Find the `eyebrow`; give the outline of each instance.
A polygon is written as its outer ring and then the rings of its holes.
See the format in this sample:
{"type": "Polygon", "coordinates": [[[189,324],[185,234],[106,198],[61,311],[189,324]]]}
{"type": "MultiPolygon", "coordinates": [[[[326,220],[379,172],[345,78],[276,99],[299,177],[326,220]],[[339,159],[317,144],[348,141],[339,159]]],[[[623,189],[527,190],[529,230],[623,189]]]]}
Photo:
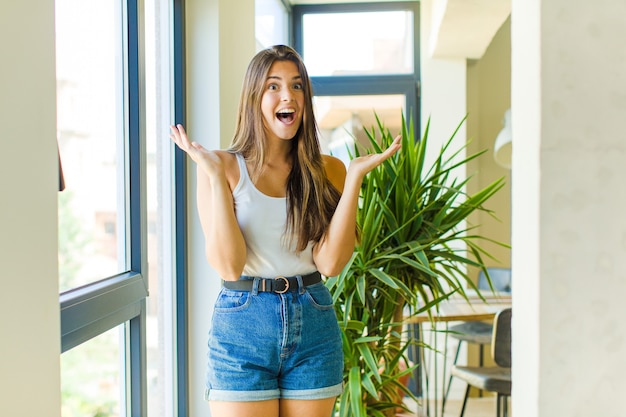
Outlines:
{"type": "MultiPolygon", "coordinates": [[[[278,76],[268,75],[267,80],[275,79],[278,80],[282,80],[282,78],[278,76]]],[[[296,76],[292,77],[291,81],[296,80],[301,80],[302,78],[301,74],[296,76]]]]}

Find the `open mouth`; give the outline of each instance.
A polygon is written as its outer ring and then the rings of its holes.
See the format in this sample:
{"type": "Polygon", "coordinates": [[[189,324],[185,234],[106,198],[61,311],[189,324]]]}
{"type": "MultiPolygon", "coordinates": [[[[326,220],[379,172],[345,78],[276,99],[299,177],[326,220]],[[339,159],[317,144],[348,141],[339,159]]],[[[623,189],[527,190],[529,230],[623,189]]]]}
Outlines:
{"type": "Polygon", "coordinates": [[[286,109],[280,111],[276,113],[276,117],[281,121],[285,123],[292,123],[295,119],[295,110],[291,109],[286,109]]]}

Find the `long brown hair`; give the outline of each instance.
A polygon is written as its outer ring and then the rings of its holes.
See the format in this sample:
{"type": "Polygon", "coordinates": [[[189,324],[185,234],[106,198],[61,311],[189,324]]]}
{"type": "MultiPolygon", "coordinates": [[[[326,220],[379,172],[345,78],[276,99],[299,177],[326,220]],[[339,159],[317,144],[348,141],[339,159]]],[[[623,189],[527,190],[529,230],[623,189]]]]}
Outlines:
{"type": "Polygon", "coordinates": [[[340,198],[340,193],[330,182],[325,174],[318,136],[318,131],[313,111],[311,82],[303,62],[296,51],[286,45],[277,45],[259,52],[250,62],[243,82],[237,122],[234,137],[230,148],[231,152],[242,154],[246,160],[253,162],[253,172],[256,176],[260,173],[265,160],[266,136],[261,109],[261,101],[267,76],[273,63],[277,61],[290,61],[296,64],[302,81],[304,96],[304,112],[301,125],[291,143],[292,168],[287,180],[286,192],[287,200],[287,219],[286,232],[290,239],[295,239],[297,252],[304,250],[310,241],[317,242],[322,239],[340,198]]]}

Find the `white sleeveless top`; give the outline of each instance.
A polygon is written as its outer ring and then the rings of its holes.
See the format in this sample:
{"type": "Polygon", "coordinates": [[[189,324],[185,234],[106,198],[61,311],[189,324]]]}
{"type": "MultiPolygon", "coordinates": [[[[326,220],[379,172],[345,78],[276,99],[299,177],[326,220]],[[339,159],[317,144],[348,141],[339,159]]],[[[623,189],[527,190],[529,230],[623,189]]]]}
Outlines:
{"type": "Polygon", "coordinates": [[[240,154],[236,154],[240,172],[239,182],[233,191],[235,210],[237,220],[246,242],[247,254],[243,275],[271,278],[281,275],[286,276],[303,275],[316,271],[316,267],[313,261],[312,252],[313,242],[309,243],[306,249],[297,255],[294,242],[288,247],[289,243],[285,236],[287,214],[286,207],[287,201],[286,197],[269,197],[258,190],[251,180],[244,159],[240,154]]]}

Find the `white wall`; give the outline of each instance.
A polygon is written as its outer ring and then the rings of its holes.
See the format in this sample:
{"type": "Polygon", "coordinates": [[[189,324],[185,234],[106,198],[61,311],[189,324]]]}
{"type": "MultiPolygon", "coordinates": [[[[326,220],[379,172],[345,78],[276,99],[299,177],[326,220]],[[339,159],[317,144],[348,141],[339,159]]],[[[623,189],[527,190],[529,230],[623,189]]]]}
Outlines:
{"type": "MultiPolygon", "coordinates": [[[[187,60],[187,127],[191,137],[209,149],[222,149],[228,146],[234,132],[237,110],[243,77],[248,64],[255,52],[254,19],[254,0],[186,0],[187,60]]],[[[189,266],[189,373],[190,417],[210,416],[208,405],[204,399],[207,341],[213,303],[221,285],[220,278],[209,266],[206,260],[204,240],[196,209],[196,166],[190,161],[188,173],[190,180],[188,185],[189,199],[188,224],[189,266]]]]}
{"type": "Polygon", "coordinates": [[[621,400],[626,389],[626,322],[624,318],[624,295],[626,291],[626,141],[622,117],[626,114],[626,52],[623,41],[626,37],[622,16],[626,16],[626,3],[607,0],[587,2],[524,0],[513,0],[512,25],[513,206],[512,225],[514,307],[513,324],[513,415],[531,417],[566,416],[624,416],[621,400]]]}
{"type": "MultiPolygon", "coordinates": [[[[540,249],[539,213],[540,185],[539,155],[541,108],[539,104],[541,91],[540,78],[540,31],[539,0],[532,0],[523,4],[513,1],[511,24],[512,72],[511,98],[513,135],[512,204],[512,246],[513,290],[516,294],[513,303],[513,377],[515,381],[512,398],[520,398],[524,401],[512,401],[512,414],[533,417],[540,416],[539,396],[541,383],[539,375],[540,359],[539,355],[540,335],[539,285],[540,279],[539,253],[540,249]]],[[[575,397],[569,393],[557,397],[570,400],[575,397]]]]}
{"type": "MultiPolygon", "coordinates": [[[[431,23],[433,16],[433,0],[421,0],[420,4],[421,68],[421,119],[423,130],[429,117],[431,121],[429,137],[431,138],[429,148],[438,151],[438,143],[442,143],[448,139],[467,112],[466,93],[466,62],[465,58],[451,59],[435,59],[431,57],[430,39],[431,23]]],[[[466,139],[466,129],[464,125],[457,135],[460,144],[466,139]]]]}
{"type": "MultiPolygon", "coordinates": [[[[421,87],[421,124],[422,134],[430,117],[428,152],[433,158],[437,156],[441,147],[450,137],[456,128],[467,113],[467,93],[466,60],[462,58],[436,59],[432,57],[432,42],[431,35],[433,19],[439,19],[432,14],[438,12],[433,7],[433,0],[421,0],[420,5],[420,47],[421,87]]],[[[467,138],[467,127],[465,122],[456,135],[456,139],[452,147],[455,151],[464,145],[467,138]]],[[[439,364],[433,368],[438,370],[438,375],[434,381],[441,381],[444,376],[444,363],[442,355],[436,355],[439,364]]],[[[442,398],[441,383],[430,383],[429,388],[429,397],[435,398],[434,390],[438,391],[437,398],[442,398]]],[[[450,393],[450,398],[462,398],[462,392],[452,389],[450,393]]],[[[456,347],[452,339],[447,339],[449,344],[448,352],[453,352],[456,347]]],[[[442,350],[446,339],[438,336],[437,344],[442,350]]],[[[463,166],[456,171],[459,177],[464,178],[466,174],[463,166]]],[[[458,158],[462,158],[466,155],[464,151],[459,153],[458,158]]],[[[448,369],[452,359],[447,359],[448,369]]]]}
{"type": "Polygon", "coordinates": [[[0,293],[0,415],[13,417],[60,416],[60,335],[57,260],[57,191],[58,187],[56,137],[56,90],[54,46],[54,1],[35,0],[26,2],[0,2],[0,54],[2,61],[0,68],[0,123],[2,127],[0,157],[0,260],[2,289],[0,293]]]}
{"type": "MultiPolygon", "coordinates": [[[[473,193],[486,186],[499,178],[504,178],[505,183],[502,189],[489,199],[485,207],[495,212],[496,218],[490,213],[482,212],[475,213],[468,219],[469,223],[479,226],[474,230],[476,233],[507,244],[511,243],[511,170],[499,165],[493,156],[495,140],[502,128],[504,113],[511,105],[510,85],[511,81],[511,55],[510,34],[511,26],[509,17],[500,27],[481,59],[468,62],[468,119],[467,123],[469,144],[467,149],[468,155],[487,150],[485,154],[474,160],[468,166],[468,170],[474,177],[467,186],[468,192],[473,193]]],[[[511,249],[482,240],[480,245],[497,259],[484,258],[487,265],[497,267],[510,267],[511,249]]],[[[478,350],[472,351],[475,345],[470,348],[469,358],[477,358],[478,350]]],[[[470,268],[473,277],[477,278],[478,273],[476,268],[470,268]]]]}

